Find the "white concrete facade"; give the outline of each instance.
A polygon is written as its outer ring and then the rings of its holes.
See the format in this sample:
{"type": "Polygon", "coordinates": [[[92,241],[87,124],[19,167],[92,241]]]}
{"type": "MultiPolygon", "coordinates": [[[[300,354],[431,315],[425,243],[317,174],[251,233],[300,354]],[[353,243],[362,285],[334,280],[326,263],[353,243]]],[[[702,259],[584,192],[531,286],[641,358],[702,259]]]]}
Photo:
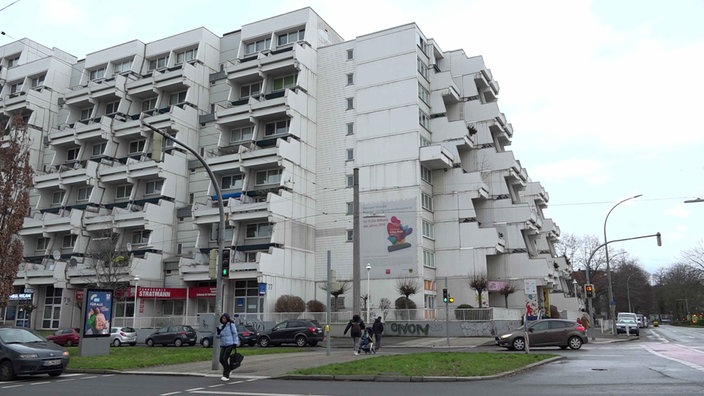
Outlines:
{"type": "MultiPolygon", "coordinates": [[[[247,317],[262,317],[273,312],[277,298],[286,294],[323,302],[328,250],[337,281],[352,280],[352,174],[359,168],[363,279],[369,262],[372,307],[382,299],[397,300],[399,280],[416,282],[419,291],[410,297],[429,320],[442,304],[440,293],[446,281],[456,304],[478,305],[476,293],[468,285],[469,277],[480,276],[491,282],[483,297],[484,306],[541,309],[552,303],[560,310],[576,310],[576,300],[564,297],[569,290],[567,263],[553,251],[560,229],[542,214],[549,196],[508,150],[514,129],[497,106],[499,87],[480,56],[469,57],[462,51],[445,52],[412,23],[345,41],[309,7],[252,23],[219,38],[203,27],[146,44],[136,40],[92,53],[80,61],[57,50],[43,49],[40,59],[29,59],[27,48],[40,45],[23,40],[0,48],[4,84],[0,106],[5,122],[17,111],[26,111],[35,125],[36,173],[31,212],[22,231],[26,259],[15,283],[18,294],[28,287],[37,310],[33,327],[44,329],[76,326],[75,308],[62,309],[53,296],[73,308],[77,291],[97,279],[90,248],[108,233],[116,238],[116,249],[130,256],[113,276],[125,289],[114,319],[171,317],[175,320],[215,312],[209,255],[217,246],[219,214],[214,187],[201,164],[175,143],[161,148],[142,122],[151,124],[198,151],[215,174],[222,191],[226,215],[226,240],[231,262],[225,290],[225,309],[247,317]],[[33,102],[30,90],[9,87],[11,81],[29,81],[41,71],[52,78],[50,106],[33,102]],[[524,279],[536,282],[537,294],[525,295],[524,279]],[[510,284],[517,290],[506,299],[497,288],[510,284]]],[[[23,300],[16,300],[11,320],[17,320],[23,300]]],[[[345,295],[345,309],[352,309],[351,291],[345,295]]],[[[135,322],[142,327],[159,323],[152,320],[135,322]]]]}

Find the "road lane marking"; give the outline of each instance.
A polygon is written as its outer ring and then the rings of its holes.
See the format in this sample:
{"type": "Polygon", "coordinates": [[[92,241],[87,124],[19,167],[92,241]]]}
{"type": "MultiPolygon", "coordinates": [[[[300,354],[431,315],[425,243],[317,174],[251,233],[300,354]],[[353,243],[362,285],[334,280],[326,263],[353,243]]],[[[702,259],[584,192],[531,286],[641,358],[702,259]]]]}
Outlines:
{"type": "Polygon", "coordinates": [[[267,393],[245,392],[238,392],[232,391],[234,392],[220,391],[198,391],[192,393],[201,394],[210,394],[225,395],[248,396],[331,396],[333,395],[319,394],[295,394],[273,393],[267,393]]]}
{"type": "Polygon", "coordinates": [[[672,357],[668,356],[664,354],[651,349],[647,346],[643,346],[644,349],[652,354],[665,359],[680,363],[686,366],[696,370],[704,372],[704,367],[687,361],[672,357]]]}

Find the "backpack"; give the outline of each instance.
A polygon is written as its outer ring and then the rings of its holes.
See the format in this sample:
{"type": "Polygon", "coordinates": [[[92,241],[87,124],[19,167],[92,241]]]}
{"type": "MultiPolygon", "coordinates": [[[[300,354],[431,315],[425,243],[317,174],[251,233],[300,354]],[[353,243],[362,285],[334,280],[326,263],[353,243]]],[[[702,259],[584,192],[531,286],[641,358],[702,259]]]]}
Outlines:
{"type": "Polygon", "coordinates": [[[351,330],[351,334],[361,334],[361,327],[359,322],[352,322],[351,330]]]}

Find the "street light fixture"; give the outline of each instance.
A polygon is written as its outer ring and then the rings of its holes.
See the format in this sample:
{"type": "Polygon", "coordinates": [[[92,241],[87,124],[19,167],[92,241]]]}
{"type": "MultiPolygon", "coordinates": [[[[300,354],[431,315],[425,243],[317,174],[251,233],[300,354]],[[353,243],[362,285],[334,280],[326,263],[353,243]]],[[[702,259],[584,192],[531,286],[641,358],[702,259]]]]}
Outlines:
{"type": "Polygon", "coordinates": [[[135,286],[134,304],[133,311],[133,326],[136,330],[137,326],[137,322],[136,324],[137,316],[137,310],[138,304],[137,306],[138,292],[138,284],[140,279],[139,276],[134,276],[133,278],[135,286]]]}
{"type": "Polygon", "coordinates": [[[603,231],[604,235],[604,242],[606,265],[607,276],[608,290],[608,300],[612,331],[613,334],[616,334],[615,311],[615,303],[613,293],[612,281],[608,249],[608,242],[606,230],[606,227],[609,216],[614,209],[621,204],[629,200],[637,198],[642,196],[642,193],[634,196],[624,199],[615,204],[608,212],[604,221],[603,231]]]}
{"type": "Polygon", "coordinates": [[[371,268],[372,268],[370,263],[367,263],[366,267],[367,273],[367,301],[366,305],[367,311],[366,320],[368,325],[370,322],[370,305],[371,301],[370,296],[370,272],[371,268]]]}

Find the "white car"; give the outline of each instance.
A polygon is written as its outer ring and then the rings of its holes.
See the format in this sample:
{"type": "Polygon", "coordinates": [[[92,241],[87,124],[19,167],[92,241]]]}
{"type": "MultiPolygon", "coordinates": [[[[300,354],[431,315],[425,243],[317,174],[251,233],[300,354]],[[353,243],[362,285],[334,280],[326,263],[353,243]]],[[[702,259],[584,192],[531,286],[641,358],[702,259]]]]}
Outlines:
{"type": "Polygon", "coordinates": [[[137,333],[135,329],[130,327],[112,327],[110,335],[111,337],[111,345],[117,347],[118,347],[125,343],[131,346],[136,345],[137,341],[137,333]]]}
{"type": "Polygon", "coordinates": [[[648,320],[645,316],[641,314],[637,314],[637,323],[639,328],[647,328],[648,326],[648,320]]]}

